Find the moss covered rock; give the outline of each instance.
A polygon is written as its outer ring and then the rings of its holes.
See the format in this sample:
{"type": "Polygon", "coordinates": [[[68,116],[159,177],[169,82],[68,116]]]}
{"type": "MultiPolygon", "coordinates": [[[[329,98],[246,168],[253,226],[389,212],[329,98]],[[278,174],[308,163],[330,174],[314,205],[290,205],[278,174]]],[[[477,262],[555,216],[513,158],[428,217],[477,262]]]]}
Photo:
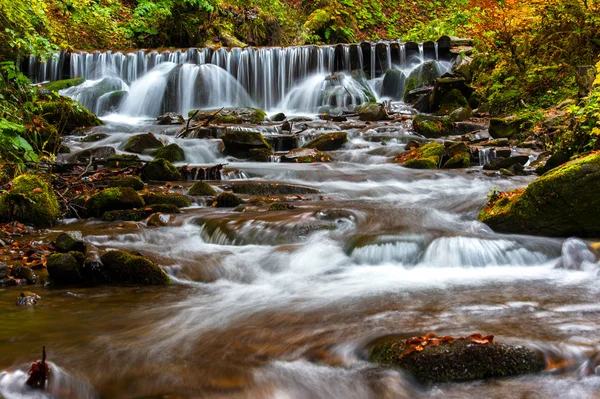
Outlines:
{"type": "Polygon", "coordinates": [[[194,115],[194,120],[201,121],[211,118],[211,123],[237,124],[250,123],[259,123],[264,121],[266,114],[263,110],[251,107],[244,107],[240,108],[227,108],[219,110],[218,109],[212,110],[204,110],[197,113],[193,110],[189,112],[189,116],[194,115]]]}
{"type": "Polygon", "coordinates": [[[223,192],[218,194],[214,199],[213,205],[217,207],[235,207],[244,203],[244,201],[239,197],[231,192],[223,192]]]}
{"type": "Polygon", "coordinates": [[[305,144],[302,148],[313,148],[319,151],[334,151],[340,149],[344,144],[348,142],[347,136],[347,132],[336,132],[324,134],[305,144]]]}
{"type": "Polygon", "coordinates": [[[600,236],[600,184],[600,153],[597,152],[570,162],[548,172],[529,185],[525,190],[516,190],[495,195],[479,215],[479,220],[487,224],[496,231],[510,233],[520,233],[551,236],[565,236],[595,237],[600,236]]]}
{"type": "Polygon", "coordinates": [[[76,237],[72,234],[66,233],[60,233],[56,238],[53,244],[56,250],[60,252],[67,253],[71,251],[86,252],[86,246],[84,242],[76,237]]]}
{"type": "Polygon", "coordinates": [[[260,162],[270,162],[273,152],[271,149],[263,148],[253,148],[248,151],[248,159],[249,161],[260,162]]]}
{"type": "Polygon", "coordinates": [[[300,185],[259,182],[248,181],[244,182],[240,182],[229,184],[225,188],[237,194],[258,195],[264,196],[273,195],[293,195],[316,194],[320,193],[320,191],[314,188],[300,185]]]}
{"type": "Polygon", "coordinates": [[[437,77],[440,76],[440,70],[438,65],[436,61],[428,61],[418,66],[417,68],[413,69],[406,80],[405,86],[404,97],[405,99],[407,97],[409,92],[418,88],[420,88],[433,82],[434,82],[437,77]]]}
{"type": "Polygon", "coordinates": [[[59,205],[56,195],[48,182],[40,176],[31,174],[23,174],[14,179],[12,189],[6,194],[0,197],[0,218],[7,220],[16,220],[23,223],[38,226],[49,226],[55,223],[59,216],[59,205]]]}
{"type": "Polygon", "coordinates": [[[387,120],[389,117],[385,108],[382,104],[374,103],[368,103],[355,110],[359,115],[359,119],[362,121],[376,121],[387,120]]]}
{"type": "Polygon", "coordinates": [[[83,142],[88,142],[86,143],[100,141],[104,139],[109,137],[109,135],[105,133],[95,133],[87,135],[80,140],[83,142]]]}
{"type": "Polygon", "coordinates": [[[148,163],[142,170],[141,173],[141,177],[143,181],[170,181],[181,180],[182,176],[178,169],[169,161],[161,158],[158,158],[148,163]]]}
{"type": "Polygon", "coordinates": [[[177,207],[189,207],[191,204],[191,200],[184,195],[176,194],[149,193],[142,196],[146,204],[150,205],[157,204],[168,204],[173,205],[177,207]]]}
{"type": "Polygon", "coordinates": [[[474,91],[474,89],[467,85],[464,78],[444,77],[436,79],[436,80],[432,94],[430,98],[430,108],[434,111],[441,110],[446,113],[450,112],[460,107],[468,107],[468,100],[474,91]]]}
{"type": "Polygon", "coordinates": [[[134,189],[129,187],[116,187],[112,188],[108,188],[91,196],[86,203],[87,213],[92,216],[102,216],[105,212],[115,210],[123,210],[127,209],[140,208],[144,206],[144,202],[134,189]]]}
{"type": "Polygon", "coordinates": [[[139,221],[144,220],[147,216],[148,212],[143,209],[126,209],[124,210],[117,210],[107,211],[103,213],[102,218],[103,221],[139,221]]]}
{"type": "Polygon", "coordinates": [[[418,116],[413,119],[413,128],[415,132],[427,138],[438,138],[443,135],[441,123],[437,121],[433,120],[428,120],[420,118],[418,116]]]}
{"type": "Polygon", "coordinates": [[[270,145],[259,132],[247,131],[230,131],[221,136],[226,150],[227,154],[239,158],[248,158],[250,149],[265,149],[272,150],[270,145]]]}
{"type": "Polygon", "coordinates": [[[145,185],[139,177],[135,176],[126,176],[118,178],[109,181],[108,184],[109,187],[128,187],[132,188],[137,191],[144,189],[145,185]]]}
{"type": "Polygon", "coordinates": [[[188,192],[188,195],[193,196],[212,196],[217,195],[217,193],[212,186],[211,186],[207,183],[203,181],[198,181],[192,185],[188,192]]]}
{"type": "Polygon", "coordinates": [[[477,343],[469,339],[462,339],[446,342],[439,340],[434,344],[419,345],[419,350],[409,350],[411,344],[407,340],[396,338],[386,338],[374,343],[369,352],[369,360],[381,364],[403,369],[414,376],[419,382],[428,383],[453,382],[505,377],[541,372],[546,368],[546,362],[543,354],[524,347],[492,343],[477,343]]]}
{"type": "Polygon", "coordinates": [[[472,112],[469,108],[465,107],[460,107],[458,108],[457,108],[448,115],[448,119],[452,122],[462,122],[467,120],[472,117],[472,112]]]}
{"type": "Polygon", "coordinates": [[[404,162],[403,166],[408,168],[417,169],[437,169],[445,152],[443,144],[432,142],[420,147],[410,152],[399,160],[404,162]]]}
{"type": "Polygon", "coordinates": [[[85,82],[85,78],[74,78],[72,79],[67,79],[59,80],[42,84],[38,91],[42,95],[52,92],[58,93],[61,90],[71,87],[77,86],[85,82]]]}
{"type": "Polygon", "coordinates": [[[169,284],[170,279],[161,267],[146,257],[134,255],[123,251],[110,251],[101,256],[101,260],[106,270],[107,276],[110,282],[114,283],[129,284],[154,285],[164,285],[169,284]]]}
{"type": "Polygon", "coordinates": [[[171,162],[181,162],[185,160],[184,150],[178,145],[174,143],[165,146],[157,149],[150,152],[150,155],[154,156],[158,158],[162,158],[167,160],[171,162]]]}
{"type": "Polygon", "coordinates": [[[123,148],[124,151],[136,153],[142,153],[147,150],[163,147],[163,143],[152,133],[150,132],[145,134],[140,134],[130,137],[123,148]]]}
{"type": "Polygon", "coordinates": [[[109,157],[106,161],[106,165],[110,167],[124,168],[129,167],[136,167],[142,164],[141,158],[139,156],[132,154],[117,154],[109,157]]]}
{"type": "Polygon", "coordinates": [[[97,117],[76,101],[65,97],[61,97],[58,99],[41,103],[41,108],[44,119],[56,127],[58,131],[64,134],[73,132],[76,129],[81,127],[98,126],[103,124],[97,117]]]}
{"type": "Polygon", "coordinates": [[[511,138],[520,131],[520,127],[521,121],[516,118],[512,117],[506,118],[493,118],[490,120],[489,131],[490,136],[496,139],[503,138],[511,138]]]}
{"type": "Polygon", "coordinates": [[[79,284],[84,282],[79,272],[80,265],[76,258],[71,255],[73,254],[65,253],[53,254],[47,258],[47,269],[49,277],[57,284],[79,284]]]}
{"type": "Polygon", "coordinates": [[[447,147],[442,161],[443,165],[442,168],[446,169],[467,168],[471,165],[471,155],[470,148],[466,144],[462,142],[457,142],[459,143],[452,144],[447,147]]]}

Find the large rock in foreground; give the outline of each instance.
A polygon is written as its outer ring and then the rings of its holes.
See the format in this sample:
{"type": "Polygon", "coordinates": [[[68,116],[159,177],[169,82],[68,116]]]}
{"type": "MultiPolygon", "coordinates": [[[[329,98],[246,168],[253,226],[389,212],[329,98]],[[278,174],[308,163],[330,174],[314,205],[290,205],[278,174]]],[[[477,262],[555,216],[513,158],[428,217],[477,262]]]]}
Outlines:
{"type": "Polygon", "coordinates": [[[600,183],[600,153],[598,152],[570,162],[548,172],[531,184],[524,190],[515,190],[495,195],[479,215],[479,220],[487,224],[496,231],[510,233],[519,233],[552,236],[567,236],[576,235],[582,237],[600,236],[600,183]]]}
{"type": "Polygon", "coordinates": [[[426,336],[406,339],[394,338],[386,338],[375,342],[369,351],[369,361],[400,368],[408,372],[421,382],[426,383],[433,383],[457,381],[464,381],[512,376],[540,372],[546,368],[546,363],[542,353],[522,347],[493,343],[493,336],[483,337],[479,334],[475,334],[469,337],[455,339],[451,337],[439,337],[432,334],[426,336]]]}
{"type": "Polygon", "coordinates": [[[30,174],[23,174],[14,179],[12,189],[7,193],[0,197],[0,221],[5,221],[16,220],[23,223],[44,227],[49,226],[55,223],[60,213],[58,201],[55,193],[49,183],[41,176],[30,174]]]}
{"type": "Polygon", "coordinates": [[[101,256],[101,260],[105,268],[110,281],[114,283],[153,285],[164,285],[169,283],[170,279],[166,273],[155,263],[149,259],[142,256],[135,255],[122,251],[110,251],[101,256]]]}

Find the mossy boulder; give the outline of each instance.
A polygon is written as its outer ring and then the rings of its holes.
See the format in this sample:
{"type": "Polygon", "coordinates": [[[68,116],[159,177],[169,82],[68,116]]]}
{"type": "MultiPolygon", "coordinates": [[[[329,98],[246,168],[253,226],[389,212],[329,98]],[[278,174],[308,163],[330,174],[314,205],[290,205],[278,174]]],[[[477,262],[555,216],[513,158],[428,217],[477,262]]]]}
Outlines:
{"type": "Polygon", "coordinates": [[[72,79],[67,79],[59,80],[42,84],[38,91],[42,95],[52,92],[58,93],[61,90],[71,87],[77,86],[85,82],[85,78],[74,78],[72,79]]]}
{"type": "Polygon", "coordinates": [[[235,207],[244,203],[244,201],[239,197],[231,192],[223,192],[218,194],[214,199],[213,205],[217,207],[235,207]]]}
{"type": "Polygon", "coordinates": [[[58,235],[53,243],[55,249],[60,252],[67,253],[71,251],[86,252],[86,246],[83,241],[72,234],[62,232],[58,235]]]}
{"type": "Polygon", "coordinates": [[[460,107],[469,107],[468,100],[474,91],[474,89],[467,85],[464,78],[448,77],[444,77],[436,79],[433,91],[430,100],[430,108],[434,111],[440,110],[446,113],[450,112],[460,107]]]}
{"type": "Polygon", "coordinates": [[[188,195],[193,196],[212,196],[217,195],[217,193],[214,188],[207,183],[203,181],[198,181],[192,185],[188,192],[188,195]]]}
{"type": "Polygon", "coordinates": [[[101,141],[102,140],[109,137],[109,135],[105,133],[94,133],[85,136],[80,140],[83,142],[87,142],[85,143],[101,141]]]}
{"type": "Polygon", "coordinates": [[[124,151],[136,153],[142,153],[147,150],[163,147],[163,143],[152,133],[150,132],[145,134],[140,134],[130,137],[123,148],[124,151]]]}
{"type": "Polygon", "coordinates": [[[183,195],[172,193],[174,194],[153,193],[143,194],[142,197],[146,204],[150,205],[157,204],[168,204],[173,205],[180,208],[183,207],[189,207],[191,204],[191,200],[183,195]]]}
{"type": "Polygon", "coordinates": [[[121,210],[139,208],[144,207],[144,202],[134,189],[130,187],[115,187],[105,189],[102,191],[91,196],[86,203],[87,213],[92,216],[102,216],[104,212],[115,210],[121,210]]]}
{"type": "Polygon", "coordinates": [[[146,257],[135,255],[122,251],[109,251],[101,256],[101,260],[104,266],[109,281],[113,283],[144,285],[165,285],[170,283],[170,279],[161,267],[146,257]]]}
{"type": "Polygon", "coordinates": [[[162,158],[158,158],[148,163],[142,170],[141,173],[141,177],[143,181],[172,181],[181,180],[182,176],[179,170],[170,162],[162,158]]]}
{"type": "Polygon", "coordinates": [[[445,150],[444,156],[442,160],[442,168],[445,169],[468,168],[471,163],[471,152],[469,147],[463,142],[457,142],[459,143],[449,144],[445,150]]]}
{"type": "Polygon", "coordinates": [[[282,122],[286,120],[287,118],[285,114],[283,113],[278,113],[274,115],[269,119],[274,122],[282,122]]]}
{"type": "Polygon", "coordinates": [[[522,121],[520,119],[513,117],[508,117],[506,118],[494,118],[490,119],[489,132],[490,136],[496,139],[503,138],[511,138],[520,132],[520,129],[522,121]]]}
{"type": "Polygon", "coordinates": [[[230,131],[221,136],[221,138],[224,144],[227,155],[233,156],[239,158],[248,158],[250,149],[266,149],[271,150],[271,146],[259,132],[247,131],[230,131]]]}
{"type": "Polygon", "coordinates": [[[495,231],[509,233],[518,233],[551,236],[563,236],[600,237],[600,186],[598,182],[600,178],[600,153],[596,152],[549,171],[532,183],[525,189],[496,194],[479,215],[479,220],[487,224],[495,231]]]}
{"type": "Polygon", "coordinates": [[[246,181],[231,184],[226,186],[227,189],[237,194],[256,195],[264,196],[273,195],[293,195],[316,194],[320,193],[320,191],[311,187],[290,184],[270,183],[246,181]]]}
{"type": "Polygon", "coordinates": [[[315,149],[319,151],[334,151],[340,149],[344,144],[348,142],[347,136],[347,132],[336,132],[324,134],[305,144],[302,148],[311,148],[315,149]]]}
{"type": "Polygon", "coordinates": [[[174,143],[165,146],[157,149],[150,152],[150,155],[154,156],[158,158],[162,158],[167,160],[171,162],[181,162],[185,160],[184,150],[178,145],[174,143]]]}
{"type": "Polygon", "coordinates": [[[382,104],[374,103],[367,103],[355,110],[358,114],[361,121],[378,121],[390,119],[385,108],[382,104]]]}
{"type": "Polygon", "coordinates": [[[103,213],[102,218],[103,221],[139,221],[144,220],[147,216],[148,212],[143,209],[126,209],[124,210],[117,210],[107,211],[103,213]]]}
{"type": "Polygon", "coordinates": [[[66,134],[73,132],[76,129],[82,127],[99,126],[103,124],[97,117],[76,101],[65,97],[61,97],[58,99],[40,103],[42,114],[45,120],[56,127],[59,132],[66,134]]]}
{"type": "Polygon", "coordinates": [[[194,120],[199,121],[203,121],[211,118],[211,123],[220,124],[218,123],[231,124],[256,123],[263,122],[267,114],[261,109],[250,107],[243,107],[241,108],[231,108],[208,110],[203,110],[197,113],[196,110],[191,110],[188,115],[190,116],[194,115],[194,120]]]}
{"type": "Polygon", "coordinates": [[[141,158],[139,156],[132,154],[117,154],[111,156],[107,159],[106,165],[110,167],[121,168],[132,167],[136,167],[142,164],[141,158]]]}
{"type": "Polygon", "coordinates": [[[439,340],[434,344],[419,346],[420,350],[409,351],[410,345],[407,340],[396,338],[387,338],[375,342],[369,350],[369,360],[376,363],[402,369],[414,376],[419,382],[428,383],[455,382],[505,377],[542,372],[546,367],[546,363],[543,353],[520,346],[512,346],[493,342],[483,343],[477,343],[469,339],[461,339],[449,342],[443,342],[439,340]]]}
{"type": "Polygon", "coordinates": [[[429,61],[424,63],[413,69],[406,80],[404,94],[404,98],[407,97],[409,92],[418,88],[420,88],[431,83],[435,81],[438,76],[440,76],[440,71],[438,63],[435,61],[429,61]]]}
{"type": "Polygon", "coordinates": [[[70,253],[60,253],[48,256],[46,264],[49,277],[57,284],[77,284],[84,283],[79,271],[81,265],[76,258],[70,253]]]}
{"type": "Polygon", "coordinates": [[[442,129],[442,124],[438,121],[434,120],[430,120],[422,118],[418,114],[413,120],[413,128],[415,132],[427,138],[438,138],[444,135],[442,129]]]}
{"type": "Polygon", "coordinates": [[[404,162],[403,166],[408,168],[417,169],[437,169],[445,152],[444,146],[442,144],[435,142],[431,142],[420,147],[410,152],[406,156],[401,157],[404,162]]]}
{"type": "Polygon", "coordinates": [[[137,191],[144,189],[145,185],[139,177],[135,176],[123,176],[125,177],[120,177],[109,181],[108,184],[109,187],[128,187],[132,188],[137,191]]]}
{"type": "Polygon", "coordinates": [[[452,111],[448,116],[449,121],[454,122],[462,122],[468,120],[472,115],[472,111],[467,107],[459,107],[452,111]]]}
{"type": "Polygon", "coordinates": [[[248,151],[248,159],[249,161],[260,162],[270,162],[273,152],[271,149],[265,148],[253,148],[248,151]]]}
{"type": "Polygon", "coordinates": [[[58,201],[55,193],[50,185],[45,179],[40,176],[31,174],[25,174],[19,176],[13,180],[13,186],[11,190],[0,198],[0,219],[9,220],[16,220],[22,223],[29,224],[42,227],[49,226],[55,223],[60,214],[58,201]]]}

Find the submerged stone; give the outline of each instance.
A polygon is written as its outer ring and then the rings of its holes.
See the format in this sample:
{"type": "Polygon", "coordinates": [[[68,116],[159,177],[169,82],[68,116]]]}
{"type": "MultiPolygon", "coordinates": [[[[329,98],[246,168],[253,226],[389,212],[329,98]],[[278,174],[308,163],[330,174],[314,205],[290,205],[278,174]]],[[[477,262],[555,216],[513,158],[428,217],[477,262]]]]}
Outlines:
{"type": "Polygon", "coordinates": [[[532,183],[525,190],[515,190],[494,195],[479,215],[479,220],[485,223],[498,232],[554,236],[566,236],[595,237],[600,236],[600,184],[600,153],[594,153],[551,170],[532,183]]]}

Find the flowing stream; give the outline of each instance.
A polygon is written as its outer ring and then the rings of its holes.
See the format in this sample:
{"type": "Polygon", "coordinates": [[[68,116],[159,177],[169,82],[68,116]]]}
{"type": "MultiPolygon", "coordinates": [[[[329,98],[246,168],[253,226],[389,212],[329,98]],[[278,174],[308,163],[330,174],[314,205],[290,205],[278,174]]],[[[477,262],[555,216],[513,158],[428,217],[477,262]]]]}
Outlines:
{"type": "MultiPolygon", "coordinates": [[[[351,140],[330,164],[253,163],[227,159],[219,152],[219,139],[175,139],[176,128],[155,126],[126,102],[118,115],[131,123],[113,122],[93,130],[110,136],[98,143],[82,143],[74,136],[67,142],[74,150],[107,144],[119,148],[130,135],[152,131],[166,142],[178,142],[184,149],[187,163],[201,165],[228,162],[223,181],[211,182],[216,188],[247,181],[285,183],[316,188],[320,193],[289,197],[297,209],[271,212],[250,208],[244,212],[207,206],[202,199],[173,218],[166,227],[147,227],[142,223],[68,221],[55,231],[82,231],[86,241],[101,248],[117,248],[141,252],[165,266],[176,282],[167,287],[34,288],[43,298],[35,308],[14,307],[19,288],[0,289],[0,371],[0,395],[9,398],[37,397],[80,398],[592,398],[600,396],[600,378],[594,374],[600,341],[599,264],[577,260],[587,249],[578,240],[496,234],[476,219],[491,190],[525,187],[533,177],[486,177],[479,168],[456,171],[415,171],[386,162],[413,137],[407,125],[382,123],[365,128],[346,128],[351,140]],[[497,341],[542,349],[557,369],[543,374],[494,381],[422,386],[400,371],[373,365],[366,360],[370,341],[389,334],[422,335],[428,333],[459,336],[476,332],[495,335],[497,341]],[[46,345],[53,374],[50,393],[44,394],[22,390],[29,362],[38,357],[42,345],[46,345]],[[386,136],[386,143],[371,139],[379,134],[386,136]]],[[[165,70],[172,70],[178,64],[165,62],[145,74],[145,87],[133,82],[128,92],[160,90],[165,70]]],[[[320,132],[340,130],[335,124],[316,121],[307,123],[307,131],[320,132]]],[[[203,72],[183,66],[180,76],[200,76],[203,72]]],[[[182,182],[182,193],[192,183],[182,182]]]]}

